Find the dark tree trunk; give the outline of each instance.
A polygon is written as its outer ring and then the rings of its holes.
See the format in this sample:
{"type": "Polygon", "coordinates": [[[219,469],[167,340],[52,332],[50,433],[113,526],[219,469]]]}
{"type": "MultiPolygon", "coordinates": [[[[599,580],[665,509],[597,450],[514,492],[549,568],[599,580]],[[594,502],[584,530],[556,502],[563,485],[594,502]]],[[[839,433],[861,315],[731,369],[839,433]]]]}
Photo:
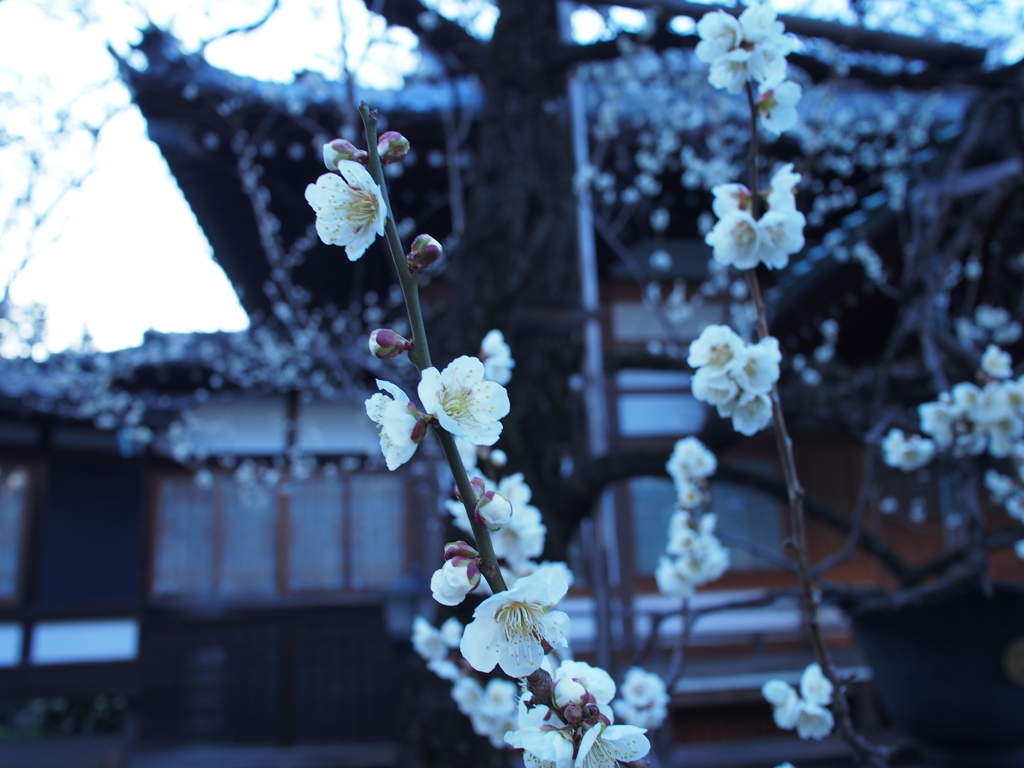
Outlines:
{"type": "MultiPolygon", "coordinates": [[[[445,277],[453,292],[432,324],[435,353],[439,365],[460,354],[474,354],[484,333],[493,328],[503,329],[517,362],[509,389],[512,405],[502,444],[512,458],[509,470],[524,470],[551,527],[559,513],[543,503],[560,480],[558,472],[562,456],[569,452],[571,408],[568,377],[579,368],[579,294],[575,253],[575,213],[572,186],[573,165],[565,76],[558,64],[559,44],[554,0],[517,0],[501,3],[501,15],[486,51],[486,64],[481,73],[486,102],[480,119],[474,181],[467,207],[467,229],[452,255],[445,277]]],[[[555,524],[551,531],[556,551],[559,533],[555,524]]]]}

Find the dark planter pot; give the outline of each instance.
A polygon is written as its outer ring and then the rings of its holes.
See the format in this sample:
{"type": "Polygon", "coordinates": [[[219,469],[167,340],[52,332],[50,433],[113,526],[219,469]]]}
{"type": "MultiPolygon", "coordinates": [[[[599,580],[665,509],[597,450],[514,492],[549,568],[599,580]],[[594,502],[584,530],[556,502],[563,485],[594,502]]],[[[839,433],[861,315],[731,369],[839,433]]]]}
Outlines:
{"type": "Polygon", "coordinates": [[[935,765],[994,766],[1024,766],[1024,588],[996,585],[992,598],[986,598],[977,588],[936,601],[897,610],[875,610],[852,614],[857,638],[875,672],[875,688],[885,713],[899,730],[941,753],[935,755],[935,765]]]}

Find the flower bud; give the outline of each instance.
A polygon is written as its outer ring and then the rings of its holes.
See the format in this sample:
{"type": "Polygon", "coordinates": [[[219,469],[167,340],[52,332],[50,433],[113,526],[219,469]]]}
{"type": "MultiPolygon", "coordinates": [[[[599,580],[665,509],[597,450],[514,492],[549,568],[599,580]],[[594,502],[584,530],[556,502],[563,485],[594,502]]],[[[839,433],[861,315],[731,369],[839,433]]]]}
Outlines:
{"type": "Polygon", "coordinates": [[[427,234],[421,234],[414,239],[410,252],[407,256],[407,261],[410,271],[414,274],[436,262],[442,256],[442,246],[437,240],[427,234]]]}
{"type": "Polygon", "coordinates": [[[444,548],[444,558],[446,561],[456,557],[471,559],[476,559],[479,555],[478,551],[464,541],[448,542],[444,548]]]}
{"type": "Polygon", "coordinates": [[[402,353],[412,349],[413,343],[390,329],[377,329],[371,332],[369,339],[369,349],[376,358],[384,360],[393,358],[402,353]]]}
{"type": "Polygon", "coordinates": [[[562,678],[557,681],[554,690],[554,702],[559,708],[564,708],[571,703],[575,703],[581,707],[586,690],[583,685],[571,678],[562,678]]]}
{"type": "Polygon", "coordinates": [[[581,704],[572,702],[564,707],[563,714],[566,721],[569,725],[577,725],[583,720],[581,704]]]}
{"type": "Polygon", "coordinates": [[[443,567],[434,572],[430,582],[431,592],[435,600],[444,605],[452,606],[460,604],[468,593],[474,590],[480,583],[481,575],[475,560],[471,560],[459,557],[455,557],[445,562],[443,567]]]}
{"type": "Polygon", "coordinates": [[[406,138],[396,131],[387,131],[379,136],[377,147],[382,165],[386,165],[403,160],[410,150],[410,143],[406,138]]]}
{"type": "Polygon", "coordinates": [[[325,165],[329,170],[337,170],[339,162],[343,160],[349,160],[363,164],[365,164],[368,156],[366,152],[357,148],[350,142],[344,139],[339,138],[323,145],[323,157],[325,165]]]}
{"type": "Polygon", "coordinates": [[[489,460],[492,465],[498,468],[504,467],[507,463],[508,459],[507,455],[503,450],[497,449],[490,450],[489,460]]]}
{"type": "Polygon", "coordinates": [[[510,501],[501,493],[492,490],[488,490],[479,495],[476,511],[479,521],[490,530],[494,531],[499,529],[508,523],[513,511],[510,501]]]}

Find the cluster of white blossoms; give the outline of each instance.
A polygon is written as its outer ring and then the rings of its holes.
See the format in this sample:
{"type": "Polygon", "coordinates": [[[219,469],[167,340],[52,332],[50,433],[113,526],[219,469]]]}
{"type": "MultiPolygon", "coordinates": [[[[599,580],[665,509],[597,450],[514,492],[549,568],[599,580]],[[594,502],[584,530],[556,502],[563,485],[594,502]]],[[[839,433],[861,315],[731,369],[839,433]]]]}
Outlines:
{"type": "Polygon", "coordinates": [[[518,729],[506,734],[505,739],[510,746],[524,750],[524,763],[532,768],[617,768],[619,762],[632,762],[645,756],[650,751],[650,743],[645,735],[646,729],[632,725],[614,725],[612,703],[616,690],[615,683],[605,671],[582,662],[563,661],[556,670],[551,671],[554,708],[532,705],[532,694],[527,693],[520,699],[518,729]]]}
{"type": "MultiPolygon", "coordinates": [[[[1015,477],[1004,475],[992,469],[987,470],[983,480],[993,503],[1002,505],[1010,516],[1024,524],[1024,444],[1019,444],[1012,457],[1015,467],[1015,477]]],[[[1015,550],[1018,557],[1024,561],[1024,539],[1019,539],[1015,545],[1015,550]]]]}
{"type": "Polygon", "coordinates": [[[695,50],[697,58],[711,65],[708,79],[711,85],[734,94],[740,94],[751,80],[759,85],[755,102],[763,125],[772,132],[779,134],[794,127],[797,117],[795,107],[802,94],[798,84],[785,80],[787,69],[786,56],[796,48],[796,38],[787,34],[775,11],[769,5],[754,3],[744,10],[737,18],[721,10],[704,15],[697,24],[697,31],[701,39],[695,50]]]}
{"type": "Polygon", "coordinates": [[[830,734],[834,726],[834,716],[828,708],[832,701],[833,685],[823,674],[820,666],[816,663],[811,663],[805,670],[801,678],[799,695],[788,683],[781,680],[770,680],[762,686],[762,695],[773,707],[773,716],[776,723],[781,729],[790,730],[795,728],[800,738],[820,740],[830,734]]]}
{"type": "Polygon", "coordinates": [[[516,728],[518,724],[518,685],[510,680],[492,678],[483,686],[474,676],[466,675],[458,679],[453,685],[451,694],[460,711],[470,719],[474,732],[489,739],[492,746],[499,750],[505,747],[505,735],[516,728]]]}
{"type": "MultiPolygon", "coordinates": [[[[496,556],[508,566],[503,570],[507,582],[514,582],[515,577],[531,573],[539,566],[534,561],[544,550],[546,531],[540,510],[531,504],[532,490],[525,482],[522,473],[515,473],[501,479],[497,484],[487,478],[480,478],[486,493],[492,492],[505,498],[511,506],[512,512],[506,522],[496,530],[492,531],[492,543],[496,556]]],[[[459,529],[467,533],[473,532],[462,501],[447,500],[446,505],[454,523],[459,529]]]]}
{"type": "Polygon", "coordinates": [[[510,408],[507,392],[501,385],[484,377],[484,364],[477,358],[465,356],[456,359],[441,372],[433,367],[423,369],[417,393],[424,409],[421,413],[401,389],[393,383],[378,380],[377,385],[391,397],[378,393],[366,400],[367,415],[379,426],[381,448],[389,469],[394,470],[409,460],[426,433],[426,427],[435,420],[447,431],[473,445],[491,446],[498,440],[502,430],[501,419],[508,415],[510,408]]]}
{"type": "Polygon", "coordinates": [[[717,468],[717,458],[697,437],[686,437],[676,442],[672,453],[666,465],[666,470],[674,482],[677,494],[677,504],[682,509],[695,509],[704,501],[702,487],[717,468]]]}
{"type": "Polygon", "coordinates": [[[489,739],[494,748],[501,749],[505,747],[504,734],[518,726],[518,686],[510,680],[492,679],[484,685],[460,665],[457,653],[464,630],[463,625],[453,616],[436,628],[421,616],[417,616],[413,623],[412,642],[414,649],[427,663],[428,669],[441,678],[453,682],[451,695],[460,711],[469,718],[476,733],[489,739]]]}
{"type": "Polygon", "coordinates": [[[456,663],[451,660],[452,652],[459,648],[464,628],[455,616],[448,619],[437,629],[421,616],[416,616],[413,622],[412,642],[414,650],[427,662],[427,668],[442,679],[456,680],[460,677],[461,671],[456,663]]]}
{"type": "Polygon", "coordinates": [[[939,450],[950,451],[957,456],[988,454],[997,459],[1012,457],[1024,435],[1024,375],[1013,381],[1010,355],[990,344],[982,358],[982,373],[989,379],[982,387],[970,382],[957,383],[948,393],[942,393],[937,401],[921,404],[918,409],[920,431],[929,437],[908,436],[900,429],[891,429],[882,442],[884,460],[888,465],[909,471],[925,466],[939,450]]]}
{"type": "Polygon", "coordinates": [[[627,724],[647,729],[655,729],[661,726],[667,716],[667,707],[670,700],[665,683],[660,676],[637,667],[628,669],[620,689],[620,698],[611,703],[616,716],[627,724]]]}
{"type": "Polygon", "coordinates": [[[688,364],[696,370],[691,383],[692,394],[699,400],[715,406],[720,416],[732,418],[733,428],[742,434],[750,436],[765,428],[772,420],[772,404],[769,394],[780,373],[781,354],[777,339],[769,336],[754,344],[748,344],[726,325],[708,325],[689,347],[688,364]]]}
{"type": "Polygon", "coordinates": [[[714,261],[741,269],[751,269],[762,263],[768,267],[781,269],[788,265],[789,257],[803,248],[805,242],[803,232],[806,222],[804,215],[797,210],[794,190],[802,176],[794,172],[792,164],[784,164],[772,177],[769,190],[764,197],[767,209],[758,220],[752,214],[753,193],[744,185],[736,183],[719,185],[713,188],[713,211],[719,220],[705,237],[706,244],[712,247],[714,261]]]}
{"type": "Polygon", "coordinates": [[[695,525],[688,511],[680,510],[673,514],[669,524],[669,539],[666,549],[666,554],[661,557],[654,575],[659,589],[665,595],[684,597],[692,595],[695,588],[719,578],[730,566],[730,551],[722,545],[714,532],[718,516],[709,512],[700,516],[695,525]]]}

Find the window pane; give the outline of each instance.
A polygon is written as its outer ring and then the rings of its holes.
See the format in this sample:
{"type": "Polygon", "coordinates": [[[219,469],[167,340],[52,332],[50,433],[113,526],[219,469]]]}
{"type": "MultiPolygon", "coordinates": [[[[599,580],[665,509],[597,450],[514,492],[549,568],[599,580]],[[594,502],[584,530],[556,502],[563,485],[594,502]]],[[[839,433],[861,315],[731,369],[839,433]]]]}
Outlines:
{"type": "Polygon", "coordinates": [[[154,557],[153,594],[158,595],[210,595],[214,587],[214,552],[216,508],[215,490],[199,488],[192,477],[168,477],[161,482],[158,512],[156,547],[154,557]]]}
{"type": "Polygon", "coordinates": [[[346,543],[351,563],[351,584],[352,588],[387,587],[397,583],[405,576],[405,536],[405,491],[403,478],[389,475],[352,476],[350,483],[349,539],[346,543]]]}
{"type": "MultiPolygon", "coordinates": [[[[730,483],[712,481],[711,486],[712,501],[710,510],[718,515],[717,531],[742,536],[776,552],[780,551],[780,532],[779,503],[765,494],[747,487],[730,483]]],[[[730,570],[764,569],[771,567],[766,561],[736,547],[730,547],[731,561],[730,570]]]]}
{"type": "Polygon", "coordinates": [[[633,512],[636,562],[637,572],[645,575],[653,573],[660,557],[664,553],[667,542],[669,520],[675,510],[676,496],[673,483],[667,479],[651,477],[640,477],[628,481],[633,512]]]}
{"type": "Polygon", "coordinates": [[[25,493],[28,475],[24,468],[1,467],[0,472],[0,599],[13,597],[17,594],[20,550],[24,520],[25,493]]]}
{"type": "Polygon", "coordinates": [[[343,509],[342,486],[338,480],[323,478],[312,478],[292,486],[289,497],[288,536],[288,586],[290,590],[317,589],[339,589],[343,586],[342,513],[343,509]]]}
{"type": "MultiPolygon", "coordinates": [[[[779,551],[780,543],[779,504],[763,493],[736,484],[712,481],[711,486],[711,503],[706,511],[718,514],[716,532],[742,536],[775,551],[779,551]]],[[[675,510],[676,498],[673,482],[665,478],[644,477],[631,480],[629,484],[633,513],[638,573],[652,574],[667,543],[669,519],[675,510]]],[[[736,547],[728,547],[730,551],[730,570],[764,569],[770,566],[762,560],[736,547]]]]}
{"type": "Polygon", "coordinates": [[[665,436],[685,435],[699,433],[707,419],[708,406],[696,400],[690,393],[646,393],[644,394],[621,394],[617,400],[617,409],[619,433],[624,437],[665,436]]]}
{"type": "Polygon", "coordinates": [[[222,543],[219,561],[219,575],[218,592],[225,595],[248,594],[271,594],[275,593],[277,494],[261,488],[240,488],[235,482],[225,481],[222,485],[222,518],[221,529],[222,543]]]}

